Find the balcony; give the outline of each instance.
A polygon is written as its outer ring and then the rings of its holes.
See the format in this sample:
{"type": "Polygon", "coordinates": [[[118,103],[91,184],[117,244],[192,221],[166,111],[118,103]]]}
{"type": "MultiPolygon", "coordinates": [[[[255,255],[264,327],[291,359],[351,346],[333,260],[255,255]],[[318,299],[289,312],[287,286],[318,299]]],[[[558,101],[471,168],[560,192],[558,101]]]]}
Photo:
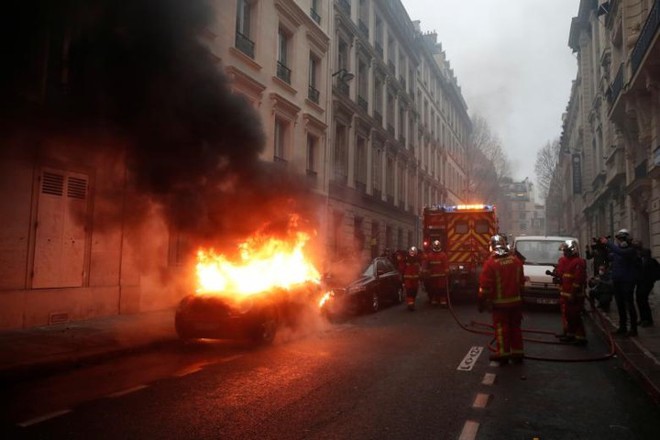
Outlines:
{"type": "Polygon", "coordinates": [[[648,171],[647,160],[643,160],[641,163],[636,166],[635,165],[634,173],[634,177],[636,180],[645,178],[648,174],[648,171]]]}
{"type": "Polygon", "coordinates": [[[291,83],[291,69],[290,69],[285,65],[282,62],[278,61],[277,64],[277,77],[282,80],[289,84],[291,83]]]}
{"type": "Polygon", "coordinates": [[[320,92],[315,88],[311,85],[309,86],[308,87],[308,99],[313,102],[317,104],[319,104],[319,102],[320,92]]]}
{"type": "Polygon", "coordinates": [[[623,87],[623,66],[625,65],[621,64],[616,75],[614,80],[611,84],[609,88],[608,96],[608,101],[611,105],[615,103],[623,87]]]}
{"type": "Polygon", "coordinates": [[[384,51],[382,46],[380,42],[376,41],[374,45],[375,45],[375,49],[376,51],[379,55],[381,59],[382,59],[384,55],[384,51]]]}
{"type": "Polygon", "coordinates": [[[405,79],[403,75],[400,75],[399,77],[399,81],[403,90],[405,91],[407,87],[407,84],[405,79]]]}
{"type": "Polygon", "coordinates": [[[339,93],[345,96],[349,96],[350,91],[349,84],[346,82],[341,80],[337,80],[337,82],[336,86],[339,93]]]}
{"type": "Polygon", "coordinates": [[[660,0],[656,0],[650,11],[647,19],[640,33],[634,48],[633,48],[630,59],[631,59],[631,76],[634,76],[638,69],[644,57],[648,51],[652,42],[660,27],[660,0]]]}
{"type": "Polygon", "coordinates": [[[382,114],[376,110],[374,110],[373,115],[373,116],[377,123],[379,127],[382,127],[383,121],[382,114]]]}
{"type": "Polygon", "coordinates": [[[368,110],[368,101],[361,96],[358,96],[357,102],[359,107],[363,109],[366,113],[368,110]]]}
{"type": "Polygon", "coordinates": [[[361,19],[359,19],[358,22],[358,27],[361,33],[367,38],[369,37],[369,29],[365,22],[361,19]]]}
{"type": "Polygon", "coordinates": [[[394,126],[390,123],[388,123],[387,126],[387,131],[393,138],[395,135],[395,130],[394,126]]]}
{"type": "Polygon", "coordinates": [[[235,40],[235,47],[245,54],[254,59],[254,51],[255,43],[246,36],[236,31],[235,40]]]}
{"type": "Polygon", "coordinates": [[[311,8],[310,11],[310,15],[315,22],[320,25],[321,21],[321,17],[314,8],[311,8]]]}
{"type": "Polygon", "coordinates": [[[337,4],[338,4],[340,9],[350,16],[351,12],[351,5],[350,0],[337,0],[337,4]]]}
{"type": "Polygon", "coordinates": [[[618,186],[623,181],[625,181],[625,159],[624,152],[622,147],[617,147],[613,154],[612,153],[606,162],[606,180],[605,184],[608,186],[618,186]]]}
{"type": "Polygon", "coordinates": [[[395,65],[393,61],[390,60],[389,59],[387,64],[389,69],[393,72],[395,72],[395,65]]]}
{"type": "Polygon", "coordinates": [[[399,137],[399,141],[404,147],[406,144],[406,137],[402,135],[400,136],[399,137]]]}

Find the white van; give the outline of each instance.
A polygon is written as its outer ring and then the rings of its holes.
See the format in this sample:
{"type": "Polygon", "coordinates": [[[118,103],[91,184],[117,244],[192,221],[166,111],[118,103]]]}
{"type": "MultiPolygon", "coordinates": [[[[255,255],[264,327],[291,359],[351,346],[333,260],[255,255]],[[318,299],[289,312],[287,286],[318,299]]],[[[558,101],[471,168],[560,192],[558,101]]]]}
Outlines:
{"type": "Polygon", "coordinates": [[[525,284],[525,290],[523,294],[523,302],[533,304],[555,305],[559,304],[559,286],[553,283],[553,278],[545,272],[553,271],[563,253],[559,246],[567,240],[575,240],[580,250],[578,238],[566,236],[519,236],[514,239],[513,248],[525,258],[524,266],[525,284]]]}

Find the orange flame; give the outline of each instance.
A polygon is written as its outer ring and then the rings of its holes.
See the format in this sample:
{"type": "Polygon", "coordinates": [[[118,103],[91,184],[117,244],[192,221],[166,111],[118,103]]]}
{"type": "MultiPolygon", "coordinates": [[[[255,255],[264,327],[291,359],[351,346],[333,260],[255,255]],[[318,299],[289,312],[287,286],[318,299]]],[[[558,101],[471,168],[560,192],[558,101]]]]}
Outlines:
{"type": "Polygon", "coordinates": [[[314,266],[306,257],[304,251],[305,245],[310,238],[309,234],[302,232],[296,232],[294,238],[290,241],[274,238],[252,238],[239,245],[239,262],[229,261],[224,255],[215,253],[213,249],[198,251],[196,268],[198,283],[197,293],[204,294],[229,294],[241,297],[267,291],[277,287],[287,289],[307,282],[320,283],[320,274],[314,266]]]}

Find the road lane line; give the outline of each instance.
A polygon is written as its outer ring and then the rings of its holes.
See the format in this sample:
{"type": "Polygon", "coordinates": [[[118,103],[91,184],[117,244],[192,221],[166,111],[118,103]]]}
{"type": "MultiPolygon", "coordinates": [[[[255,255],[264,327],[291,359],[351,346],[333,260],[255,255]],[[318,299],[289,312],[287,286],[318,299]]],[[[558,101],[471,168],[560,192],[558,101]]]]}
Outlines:
{"type": "Polygon", "coordinates": [[[218,363],[226,363],[235,360],[244,356],[243,354],[238,354],[240,355],[236,355],[225,358],[218,361],[218,363]]]}
{"type": "Polygon", "coordinates": [[[467,420],[464,425],[463,429],[460,435],[459,440],[475,440],[477,432],[479,427],[479,423],[475,421],[471,420],[467,420]]]}
{"type": "Polygon", "coordinates": [[[43,422],[44,421],[72,412],[72,409],[67,409],[58,411],[46,414],[17,424],[21,427],[26,427],[43,422]]]}
{"type": "Polygon", "coordinates": [[[483,350],[483,347],[479,346],[472,346],[457,368],[457,370],[462,371],[471,371],[483,350]]]}
{"type": "Polygon", "coordinates": [[[495,381],[496,377],[497,376],[493,373],[486,373],[482,381],[482,384],[487,385],[493,385],[495,381]]]}
{"type": "Polygon", "coordinates": [[[148,387],[148,385],[139,385],[134,387],[120,391],[106,395],[106,398],[114,398],[123,396],[143,389],[148,387]]]}
{"type": "Polygon", "coordinates": [[[176,377],[183,377],[200,371],[204,368],[200,366],[196,366],[196,367],[185,369],[178,372],[173,375],[176,377]]]}
{"type": "Polygon", "coordinates": [[[479,393],[478,393],[473,403],[473,408],[484,408],[487,406],[490,396],[489,394],[479,393]]]}

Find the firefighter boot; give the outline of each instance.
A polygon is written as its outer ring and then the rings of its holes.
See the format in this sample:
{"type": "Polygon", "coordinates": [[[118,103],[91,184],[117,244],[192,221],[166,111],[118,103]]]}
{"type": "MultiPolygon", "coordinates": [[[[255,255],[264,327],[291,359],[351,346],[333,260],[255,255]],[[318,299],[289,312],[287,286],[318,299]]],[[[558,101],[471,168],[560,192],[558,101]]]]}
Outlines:
{"type": "Polygon", "coordinates": [[[415,309],[415,297],[411,296],[407,296],[406,298],[406,302],[408,310],[410,311],[414,311],[415,309]]]}

